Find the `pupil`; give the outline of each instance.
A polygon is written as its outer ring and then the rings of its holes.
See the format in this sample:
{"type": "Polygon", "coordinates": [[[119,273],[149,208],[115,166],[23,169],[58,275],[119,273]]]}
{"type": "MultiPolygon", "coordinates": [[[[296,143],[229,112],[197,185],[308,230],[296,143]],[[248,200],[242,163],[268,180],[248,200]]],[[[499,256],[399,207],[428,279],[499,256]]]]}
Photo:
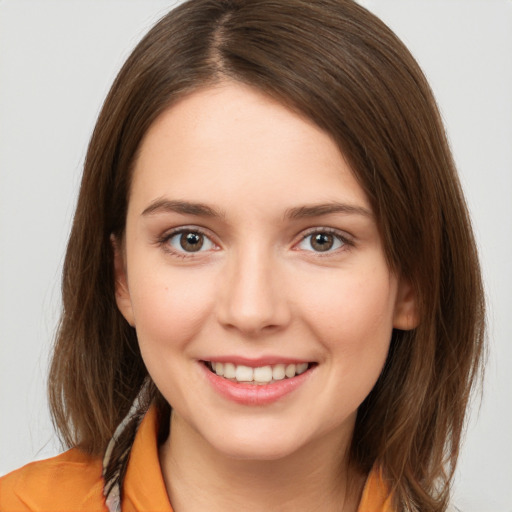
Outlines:
{"type": "Polygon", "coordinates": [[[312,237],[312,241],[311,244],[314,249],[318,251],[326,251],[333,247],[333,236],[329,234],[322,233],[318,233],[312,237]]]}
{"type": "Polygon", "coordinates": [[[183,249],[190,252],[194,252],[200,250],[203,244],[203,240],[202,235],[193,232],[189,232],[183,234],[180,239],[180,244],[183,249]]]}

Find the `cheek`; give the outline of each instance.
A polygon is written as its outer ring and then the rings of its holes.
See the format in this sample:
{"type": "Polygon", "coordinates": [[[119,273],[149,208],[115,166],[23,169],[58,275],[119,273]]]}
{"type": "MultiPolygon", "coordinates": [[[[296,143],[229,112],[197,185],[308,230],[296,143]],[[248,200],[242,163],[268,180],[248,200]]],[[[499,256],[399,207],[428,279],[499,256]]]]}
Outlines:
{"type": "Polygon", "coordinates": [[[315,287],[309,287],[315,292],[307,294],[308,301],[304,305],[311,328],[315,330],[317,338],[323,341],[327,348],[348,356],[362,356],[372,359],[385,359],[392,331],[396,284],[385,267],[370,268],[367,272],[344,272],[335,277],[326,278],[324,282],[318,280],[315,287]]]}
{"type": "Polygon", "coordinates": [[[358,408],[371,391],[383,369],[387,357],[392,331],[392,322],[395,292],[394,284],[387,271],[340,276],[338,283],[331,283],[328,293],[316,293],[311,302],[315,304],[308,312],[308,324],[315,337],[323,346],[325,360],[327,379],[323,387],[325,393],[317,398],[320,406],[332,412],[326,425],[334,428],[340,420],[356,412],[358,408]]]}
{"type": "Polygon", "coordinates": [[[153,267],[151,271],[146,272],[130,281],[131,295],[137,333],[142,352],[154,349],[159,349],[163,347],[182,346],[194,337],[203,324],[204,319],[209,313],[214,302],[210,282],[204,275],[173,269],[153,267]]]}

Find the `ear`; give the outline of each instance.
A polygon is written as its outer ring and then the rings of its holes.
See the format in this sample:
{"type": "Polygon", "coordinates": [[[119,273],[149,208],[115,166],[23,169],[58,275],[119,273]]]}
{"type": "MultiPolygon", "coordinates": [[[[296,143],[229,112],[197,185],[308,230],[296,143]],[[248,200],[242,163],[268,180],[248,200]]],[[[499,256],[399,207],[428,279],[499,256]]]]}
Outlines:
{"type": "Polygon", "coordinates": [[[416,328],[420,321],[419,317],[418,304],[416,293],[410,283],[404,279],[400,278],[398,283],[398,287],[394,313],[393,322],[393,327],[400,330],[410,330],[416,328]]]}
{"type": "Polygon", "coordinates": [[[126,269],[125,256],[124,249],[120,240],[112,234],[110,238],[114,257],[115,290],[116,302],[119,310],[129,324],[134,328],[135,324],[133,311],[128,284],[126,269]]]}

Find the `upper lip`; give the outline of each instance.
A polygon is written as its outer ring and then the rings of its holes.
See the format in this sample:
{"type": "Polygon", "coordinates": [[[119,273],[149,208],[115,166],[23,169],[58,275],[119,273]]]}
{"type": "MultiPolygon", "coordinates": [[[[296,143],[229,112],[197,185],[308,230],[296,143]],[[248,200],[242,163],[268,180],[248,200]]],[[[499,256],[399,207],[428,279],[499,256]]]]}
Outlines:
{"type": "Polygon", "coordinates": [[[265,366],[270,366],[280,364],[291,364],[312,363],[313,361],[305,359],[290,357],[279,356],[275,355],[263,356],[255,358],[251,358],[235,355],[228,355],[222,356],[203,357],[202,361],[209,362],[232,363],[236,365],[242,365],[255,368],[265,366]]]}

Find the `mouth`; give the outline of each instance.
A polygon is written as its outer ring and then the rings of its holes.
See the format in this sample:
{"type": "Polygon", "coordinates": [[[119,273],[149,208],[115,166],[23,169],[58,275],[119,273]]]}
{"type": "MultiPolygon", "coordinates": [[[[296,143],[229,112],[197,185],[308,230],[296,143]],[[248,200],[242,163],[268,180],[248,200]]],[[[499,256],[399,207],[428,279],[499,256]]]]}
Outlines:
{"type": "Polygon", "coordinates": [[[238,383],[260,385],[266,385],[286,380],[292,379],[307,372],[318,364],[314,362],[306,362],[294,364],[290,364],[278,363],[278,364],[253,367],[228,362],[202,361],[202,362],[210,372],[229,381],[238,383]]]}

